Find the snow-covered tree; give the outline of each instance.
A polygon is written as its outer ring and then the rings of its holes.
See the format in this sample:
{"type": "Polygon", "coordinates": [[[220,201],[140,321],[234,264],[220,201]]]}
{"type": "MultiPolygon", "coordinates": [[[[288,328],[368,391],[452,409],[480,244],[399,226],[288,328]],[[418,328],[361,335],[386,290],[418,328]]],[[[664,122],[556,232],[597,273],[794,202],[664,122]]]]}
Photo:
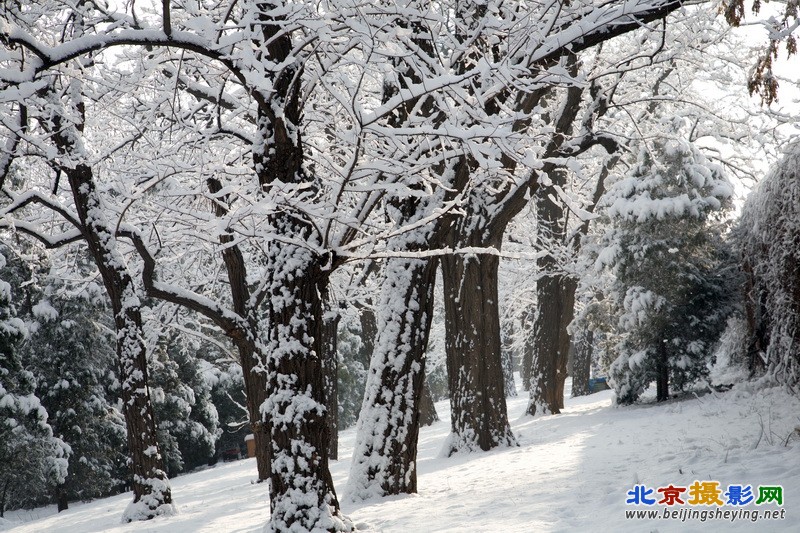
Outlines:
{"type": "Polygon", "coordinates": [[[800,381],[800,356],[798,332],[800,327],[800,281],[797,274],[800,257],[798,242],[800,234],[800,145],[792,144],[787,147],[786,154],[756,188],[744,206],[738,230],[741,241],[743,266],[747,277],[746,290],[746,308],[748,365],[751,372],[761,372],[764,368],[773,379],[794,386],[800,381]]]}
{"type": "Polygon", "coordinates": [[[211,388],[202,373],[202,366],[196,354],[200,347],[198,342],[193,342],[184,335],[166,333],[158,342],[158,348],[152,351],[151,372],[151,391],[158,428],[158,438],[163,450],[167,472],[170,476],[205,465],[214,456],[216,441],[220,433],[218,414],[211,398],[211,388]]]}
{"type": "MultiPolygon", "coordinates": [[[[379,382],[367,388],[370,408],[353,465],[366,465],[368,494],[413,490],[418,403],[422,386],[435,261],[424,254],[430,246],[479,247],[476,256],[450,255],[448,300],[461,289],[471,291],[463,317],[450,308],[452,370],[453,428],[458,449],[488,448],[513,442],[504,406],[496,294],[497,251],[505,226],[530,195],[540,160],[523,145],[532,139],[547,145],[550,130],[538,113],[539,98],[553,87],[574,84],[562,61],[567,56],[663,17],[682,5],[678,0],[640,0],[595,6],[490,2],[435,4],[417,2],[364,5],[350,2],[265,2],[252,0],[220,3],[152,2],[148,5],[44,2],[1,25],[3,104],[19,119],[3,123],[13,154],[52,154],[51,139],[71,186],[80,234],[89,244],[112,299],[119,332],[122,390],[140,391],[147,427],[130,427],[130,433],[154,435],[145,384],[132,381],[134,375],[146,378],[144,347],[138,342],[141,319],[137,264],[148,296],[171,301],[206,315],[234,340],[264,381],[251,390],[249,371],[244,373],[249,398],[254,398],[271,443],[271,529],[351,530],[341,513],[327,463],[328,422],[322,364],[324,305],[332,272],[356,253],[370,255],[381,245],[387,262],[378,318],[380,339],[370,372],[379,382]],[[137,152],[145,127],[112,146],[105,144],[95,160],[76,142],[102,125],[81,119],[93,102],[79,99],[81,78],[113,64],[87,61],[94,53],[113,46],[141,65],[159,65],[157,77],[130,76],[132,69],[97,82],[104,90],[122,83],[135,105],[154,110],[165,126],[143,144],[170,152],[166,166],[137,152]],[[188,280],[181,266],[195,257],[186,241],[225,257],[226,279],[188,280]],[[224,136],[242,144],[210,152],[236,155],[222,165],[201,153],[224,136]],[[65,81],[63,94],[42,101],[38,92],[56,73],[65,81]],[[93,173],[129,156],[131,173],[93,173]],[[32,134],[27,117],[49,113],[64,108],[32,134]],[[225,297],[205,291],[222,283],[242,288],[225,297]],[[457,215],[462,203],[471,217],[451,217],[446,226],[434,222],[445,214],[457,215]],[[65,24],[41,24],[38,10],[65,24]],[[134,241],[136,253],[120,243],[121,235],[134,241]],[[257,261],[241,250],[249,246],[260,254],[257,261]],[[199,202],[209,200],[214,208],[196,209],[199,202]],[[35,151],[36,133],[47,140],[35,151]],[[171,143],[175,135],[192,142],[171,143]],[[386,205],[385,220],[375,214],[386,205]],[[379,86],[389,87],[381,101],[379,86]]],[[[16,194],[13,212],[23,213],[23,204],[53,205],[59,189],[57,178],[34,197],[16,194]]],[[[156,508],[170,499],[156,465],[148,465],[141,484],[155,488],[156,508]]],[[[133,448],[134,464],[147,461],[133,448]]]]}
{"type": "Polygon", "coordinates": [[[668,399],[670,387],[679,390],[705,376],[713,346],[724,329],[730,307],[726,301],[731,289],[724,269],[730,266],[730,252],[722,238],[720,218],[729,202],[732,188],[719,167],[710,163],[694,145],[681,137],[682,118],[665,119],[674,136],[658,138],[650,145],[641,146],[635,166],[610,186],[605,202],[605,212],[610,225],[603,238],[604,248],[598,255],[597,264],[610,268],[615,278],[611,290],[617,339],[609,371],[619,403],[634,402],[653,380],[657,382],[657,400],[668,399]]]}
{"type": "Polygon", "coordinates": [[[55,486],[63,483],[67,475],[67,460],[70,450],[64,442],[53,436],[52,428],[48,423],[48,415],[35,391],[36,383],[34,374],[20,366],[18,352],[19,343],[28,333],[26,325],[16,314],[11,283],[19,287],[20,277],[7,268],[6,255],[10,252],[4,244],[0,250],[0,343],[0,517],[8,507],[15,508],[49,500],[55,486]]]}
{"type": "MultiPolygon", "coordinates": [[[[68,500],[85,500],[110,494],[120,485],[127,483],[125,447],[125,425],[121,413],[116,407],[117,390],[110,386],[118,382],[114,369],[115,346],[111,324],[100,288],[93,284],[77,290],[60,280],[45,278],[45,286],[31,309],[32,332],[20,353],[25,367],[36,376],[38,394],[50,416],[49,422],[55,434],[71,447],[68,472],[64,483],[54,488],[59,510],[66,509],[68,500]]],[[[31,285],[26,285],[26,291],[31,291],[31,285]]]]}

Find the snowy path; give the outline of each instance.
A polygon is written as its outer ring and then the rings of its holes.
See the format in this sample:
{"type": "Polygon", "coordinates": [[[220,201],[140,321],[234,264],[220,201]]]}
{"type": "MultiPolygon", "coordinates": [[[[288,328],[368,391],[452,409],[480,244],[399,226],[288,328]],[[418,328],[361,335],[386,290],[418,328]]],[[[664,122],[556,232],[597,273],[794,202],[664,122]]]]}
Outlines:
{"type": "MultiPolygon", "coordinates": [[[[509,400],[509,413],[520,447],[447,458],[438,457],[449,429],[447,401],[436,404],[442,421],[421,431],[419,450],[419,494],[342,506],[362,531],[404,532],[675,531],[797,531],[800,513],[800,437],[792,431],[800,425],[800,400],[775,389],[753,395],[743,385],[732,392],[673,400],[665,404],[612,408],[609,391],[578,399],[568,399],[564,414],[533,419],[524,416],[526,395],[509,400]],[[785,521],[697,521],[625,519],[625,509],[646,509],[642,506],[625,506],[626,492],[638,483],[654,488],[668,485],[689,486],[696,480],[719,481],[723,489],[730,484],[783,485],[785,521]]],[[[53,508],[8,513],[8,518],[26,522],[9,530],[16,533],[181,532],[242,533],[260,531],[269,516],[265,486],[252,484],[255,467],[253,459],[225,464],[172,480],[179,516],[124,526],[118,522],[130,496],[126,494],[86,504],[74,504],[69,511],[55,516],[53,508]]],[[[341,434],[340,451],[343,460],[331,464],[336,487],[345,486],[355,433],[352,429],[341,434]]],[[[773,504],[750,509],[778,508],[773,504]]],[[[663,512],[664,506],[649,507],[663,512]]]]}

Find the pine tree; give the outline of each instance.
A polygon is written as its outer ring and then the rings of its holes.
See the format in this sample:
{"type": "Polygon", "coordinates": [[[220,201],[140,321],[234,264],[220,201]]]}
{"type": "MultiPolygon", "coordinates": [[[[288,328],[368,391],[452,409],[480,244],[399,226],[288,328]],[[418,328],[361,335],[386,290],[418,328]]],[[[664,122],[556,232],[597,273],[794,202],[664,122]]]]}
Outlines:
{"type": "Polygon", "coordinates": [[[359,322],[346,318],[339,329],[338,348],[339,363],[338,370],[339,428],[345,429],[356,424],[363,398],[369,364],[369,354],[365,359],[361,357],[363,342],[361,338],[362,332],[359,322]]]}
{"type": "Polygon", "coordinates": [[[27,334],[27,326],[17,315],[12,300],[12,285],[6,280],[13,279],[13,273],[7,267],[5,255],[9,251],[3,246],[0,255],[0,341],[0,518],[6,509],[30,505],[40,502],[47,497],[52,486],[63,482],[67,472],[67,457],[70,450],[60,439],[54,437],[48,421],[48,416],[35,392],[36,382],[32,373],[22,368],[17,353],[20,343],[27,334]]]}
{"type": "Polygon", "coordinates": [[[202,374],[200,362],[195,354],[200,346],[193,346],[183,335],[169,334],[163,337],[151,363],[151,383],[154,407],[158,424],[158,438],[164,455],[167,473],[170,477],[206,464],[214,456],[216,441],[220,434],[218,413],[211,399],[211,387],[202,374]]]}
{"type": "Polygon", "coordinates": [[[211,400],[218,414],[220,432],[216,444],[216,452],[220,452],[234,448],[241,449],[250,430],[244,390],[245,388],[241,365],[236,361],[218,358],[214,361],[204,360],[200,361],[203,377],[211,388],[211,400]]]}
{"type": "Polygon", "coordinates": [[[22,355],[26,365],[36,376],[38,384],[37,392],[50,416],[49,422],[55,434],[70,446],[72,453],[67,476],[64,483],[55,487],[59,510],[67,509],[67,501],[85,500],[108,495],[127,478],[125,450],[126,442],[125,423],[119,410],[114,407],[114,396],[105,385],[109,380],[117,380],[114,371],[115,346],[110,318],[102,302],[103,295],[98,292],[92,294],[91,289],[71,292],[62,281],[50,280],[41,298],[31,309],[37,330],[23,348],[22,355]]]}
{"type": "MultiPolygon", "coordinates": [[[[715,222],[727,205],[732,190],[720,168],[708,162],[695,146],[677,136],[670,138],[659,138],[650,149],[642,147],[637,163],[627,175],[612,185],[608,194],[606,211],[610,226],[604,238],[605,249],[600,252],[598,262],[610,267],[616,278],[612,286],[612,304],[616,312],[618,340],[609,369],[619,403],[630,403],[636,400],[653,380],[657,382],[657,400],[662,401],[669,397],[669,388],[681,389],[706,375],[713,346],[724,328],[730,308],[726,301],[730,277],[725,275],[723,266],[730,263],[730,253],[722,239],[722,225],[715,222]]],[[[674,131],[681,127],[677,122],[670,125],[674,131]]]]}

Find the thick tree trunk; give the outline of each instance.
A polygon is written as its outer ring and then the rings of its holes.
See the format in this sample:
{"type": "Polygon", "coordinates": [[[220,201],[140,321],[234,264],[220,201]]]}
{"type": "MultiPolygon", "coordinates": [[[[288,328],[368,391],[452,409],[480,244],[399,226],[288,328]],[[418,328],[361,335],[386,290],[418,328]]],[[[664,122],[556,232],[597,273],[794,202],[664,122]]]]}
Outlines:
{"type": "MultiPolygon", "coordinates": [[[[455,254],[442,257],[442,266],[444,285],[447,369],[450,394],[452,434],[448,445],[450,454],[460,451],[487,450],[500,446],[516,445],[507,417],[506,396],[502,364],[498,296],[497,290],[499,257],[494,255],[467,255],[455,254]]],[[[499,242],[489,244],[499,249],[499,242]]]]}
{"type": "MultiPolygon", "coordinates": [[[[530,398],[527,411],[530,415],[559,413],[564,405],[564,383],[566,375],[570,341],[567,329],[574,316],[574,297],[578,282],[561,271],[561,267],[553,255],[548,254],[538,259],[537,264],[540,274],[536,286],[537,299],[533,330],[530,378],[530,398]]],[[[537,213],[537,243],[544,249],[560,245],[571,245],[567,237],[567,215],[562,204],[555,200],[555,186],[563,186],[566,182],[566,170],[551,167],[546,172],[553,186],[537,190],[535,197],[537,213]]],[[[571,89],[558,123],[557,131],[566,133],[570,131],[580,103],[581,90],[571,89]]],[[[560,142],[560,135],[553,142],[560,142]]]]}
{"type": "Polygon", "coordinates": [[[558,414],[564,405],[564,385],[570,341],[567,328],[573,317],[576,281],[560,276],[545,275],[537,281],[537,310],[533,331],[533,354],[532,358],[530,399],[527,411],[529,415],[544,414],[558,414]]]}
{"type": "MultiPolygon", "coordinates": [[[[166,476],[156,436],[156,425],[149,393],[147,361],[139,299],[124,260],[116,248],[116,239],[111,226],[107,220],[96,190],[91,169],[83,164],[72,168],[64,169],[68,177],[85,240],[101,275],[112,304],[117,337],[117,350],[118,370],[133,478],[134,501],[126,510],[123,517],[124,521],[145,520],[160,515],[174,513],[170,486],[166,476]]],[[[66,145],[67,139],[60,139],[66,145]]]]}
{"type": "Polygon", "coordinates": [[[261,409],[270,429],[272,452],[270,495],[271,514],[268,530],[277,532],[300,531],[351,531],[354,527],[341,513],[329,469],[328,447],[330,439],[326,410],[323,358],[323,298],[328,290],[328,280],[334,261],[333,254],[321,254],[322,239],[313,223],[296,204],[314,191],[317,185],[304,169],[301,92],[302,64],[293,54],[292,35],[286,28],[285,13],[271,5],[254,2],[243,6],[258,24],[262,36],[254,40],[257,57],[264,63],[269,89],[253,91],[258,106],[257,137],[253,145],[254,170],[266,200],[281,207],[268,215],[266,222],[274,238],[269,240],[266,270],[266,324],[261,328],[263,348],[258,347],[266,360],[268,396],[261,409]]]}
{"type": "Polygon", "coordinates": [[[559,409],[564,409],[565,387],[565,381],[568,375],[567,371],[569,356],[572,347],[571,338],[569,331],[569,327],[574,317],[574,308],[575,292],[577,288],[577,279],[570,277],[560,277],[559,296],[562,303],[558,337],[558,350],[556,383],[557,389],[556,393],[559,404],[559,409]]]}
{"type": "Polygon", "coordinates": [[[577,336],[575,344],[575,355],[573,367],[572,382],[572,396],[576,397],[590,394],[589,385],[589,381],[591,372],[591,368],[593,345],[593,331],[587,328],[577,336]]]}
{"type": "Polygon", "coordinates": [[[341,515],[328,464],[329,427],[326,414],[323,361],[323,308],[322,295],[327,292],[328,273],[322,271],[323,260],[308,249],[295,243],[300,235],[311,235],[309,227],[287,215],[280,214],[271,216],[276,232],[288,238],[271,242],[267,274],[270,291],[268,303],[267,334],[265,351],[268,375],[268,397],[262,409],[271,430],[272,456],[270,493],[271,499],[271,517],[269,527],[271,531],[352,531],[352,525],[341,515]]]}
{"type": "Polygon", "coordinates": [[[420,405],[425,374],[425,354],[433,311],[433,294],[435,285],[436,261],[428,259],[408,259],[396,258],[387,260],[377,314],[378,333],[367,379],[364,401],[357,426],[357,439],[347,489],[348,499],[357,500],[378,496],[416,492],[416,456],[420,417],[420,405]]]}

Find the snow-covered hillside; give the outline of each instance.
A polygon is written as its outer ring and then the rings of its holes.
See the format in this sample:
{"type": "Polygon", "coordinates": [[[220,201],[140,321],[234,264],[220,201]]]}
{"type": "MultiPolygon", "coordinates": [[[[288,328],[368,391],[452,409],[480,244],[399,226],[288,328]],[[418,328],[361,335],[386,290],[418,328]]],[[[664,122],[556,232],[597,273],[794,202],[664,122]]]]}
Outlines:
{"type": "MultiPolygon", "coordinates": [[[[449,430],[447,401],[436,404],[442,421],[421,431],[419,446],[419,494],[343,506],[344,512],[357,524],[359,531],[410,532],[675,531],[797,531],[800,504],[800,401],[779,389],[753,391],[747,383],[728,392],[691,395],[664,403],[612,408],[610,390],[580,399],[568,399],[563,414],[533,418],[524,416],[526,394],[509,400],[509,413],[521,446],[479,454],[439,457],[449,430]],[[655,489],[671,485],[689,488],[695,480],[718,482],[723,493],[729,485],[750,485],[757,498],[759,486],[783,486],[783,504],[751,504],[740,509],[763,511],[785,509],[785,519],[765,520],[761,513],[754,524],[751,515],[737,519],[664,519],[664,509],[739,510],[735,506],[681,505],[626,505],[627,494],[637,483],[655,491],[650,496],[661,497],[655,489]],[[625,510],[658,510],[658,520],[626,518],[625,510]]],[[[120,524],[121,513],[131,499],[128,494],[84,504],[73,504],[68,511],[57,515],[54,508],[12,512],[0,526],[16,533],[183,532],[239,533],[261,531],[268,518],[267,486],[251,483],[255,476],[255,460],[251,459],[217,466],[172,480],[179,515],[142,523],[120,524]]],[[[345,485],[354,439],[353,429],[341,434],[340,455],[346,459],[331,464],[337,490],[345,485]]]]}

